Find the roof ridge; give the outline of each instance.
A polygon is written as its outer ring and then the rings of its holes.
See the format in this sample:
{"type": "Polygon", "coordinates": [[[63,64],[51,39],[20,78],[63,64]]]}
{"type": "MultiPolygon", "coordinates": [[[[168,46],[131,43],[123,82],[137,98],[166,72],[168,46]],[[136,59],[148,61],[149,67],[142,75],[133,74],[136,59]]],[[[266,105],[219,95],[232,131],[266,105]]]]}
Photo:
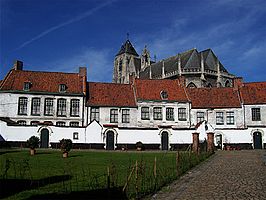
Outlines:
{"type": "Polygon", "coordinates": [[[76,72],[59,72],[45,71],[39,71],[25,70],[20,70],[20,72],[27,72],[42,73],[50,73],[65,74],[74,74],[78,75],[79,73],[78,72],[74,73],[76,72]]]}

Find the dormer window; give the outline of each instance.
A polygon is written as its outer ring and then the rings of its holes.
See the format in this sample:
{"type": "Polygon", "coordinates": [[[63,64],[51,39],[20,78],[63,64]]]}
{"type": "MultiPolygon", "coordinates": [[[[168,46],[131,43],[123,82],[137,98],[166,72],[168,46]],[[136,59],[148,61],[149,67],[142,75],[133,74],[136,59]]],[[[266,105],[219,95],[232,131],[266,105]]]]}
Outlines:
{"type": "Polygon", "coordinates": [[[163,90],[164,91],[161,91],[160,95],[162,100],[164,100],[168,99],[168,95],[167,91],[163,90]]]}
{"type": "Polygon", "coordinates": [[[66,90],[67,88],[65,84],[60,84],[59,87],[59,92],[66,92],[66,90]]]}
{"type": "Polygon", "coordinates": [[[29,82],[24,82],[23,90],[25,91],[29,91],[30,89],[31,83],[29,82]]]}

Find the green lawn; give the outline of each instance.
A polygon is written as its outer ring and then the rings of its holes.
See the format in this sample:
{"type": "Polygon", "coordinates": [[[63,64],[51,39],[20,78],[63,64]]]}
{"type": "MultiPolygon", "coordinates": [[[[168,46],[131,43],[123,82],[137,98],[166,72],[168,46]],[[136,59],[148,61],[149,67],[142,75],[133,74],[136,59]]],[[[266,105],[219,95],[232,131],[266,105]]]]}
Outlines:
{"type": "Polygon", "coordinates": [[[0,150],[1,190],[2,197],[10,199],[35,199],[39,195],[49,194],[49,197],[67,194],[64,198],[70,198],[71,195],[95,196],[99,197],[109,195],[110,198],[114,193],[122,198],[136,198],[153,192],[176,178],[187,170],[206,158],[208,154],[203,154],[199,156],[183,152],[179,154],[179,163],[177,168],[176,161],[176,152],[140,152],[94,151],[72,150],[69,155],[69,158],[62,158],[62,151],[54,150],[43,150],[37,149],[37,153],[34,157],[29,155],[29,150],[26,149],[22,150],[18,149],[16,150],[0,150]],[[121,192],[124,186],[124,193],[121,192]]]}

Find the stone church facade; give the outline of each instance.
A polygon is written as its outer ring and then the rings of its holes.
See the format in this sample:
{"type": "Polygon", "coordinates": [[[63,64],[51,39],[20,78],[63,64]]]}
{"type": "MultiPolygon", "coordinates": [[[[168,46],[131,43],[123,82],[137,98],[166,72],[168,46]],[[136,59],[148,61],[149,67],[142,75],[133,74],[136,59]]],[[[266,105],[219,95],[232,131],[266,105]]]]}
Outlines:
{"type": "Polygon", "coordinates": [[[225,68],[211,49],[207,49],[200,52],[195,48],[168,58],[155,62],[151,60],[150,53],[146,46],[143,50],[141,56],[139,56],[131,42],[128,39],[121,47],[114,60],[113,81],[115,83],[122,83],[127,84],[130,80],[130,76],[142,79],[176,79],[184,76],[186,87],[194,87],[198,88],[205,87],[232,87],[234,75],[229,73],[225,68]]]}

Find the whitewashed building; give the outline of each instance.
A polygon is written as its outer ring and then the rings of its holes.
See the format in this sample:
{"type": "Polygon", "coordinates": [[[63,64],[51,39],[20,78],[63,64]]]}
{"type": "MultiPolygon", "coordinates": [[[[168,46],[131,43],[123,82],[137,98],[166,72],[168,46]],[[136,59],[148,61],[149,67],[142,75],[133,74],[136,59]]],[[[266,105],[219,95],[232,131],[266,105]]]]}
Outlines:
{"type": "MultiPolygon", "coordinates": [[[[136,142],[141,141],[147,149],[157,149],[165,150],[187,148],[192,142],[192,133],[196,131],[197,124],[205,119],[209,132],[215,132],[215,143],[218,148],[224,147],[233,149],[244,148],[266,148],[266,82],[256,83],[245,83],[239,78],[234,78],[232,83],[233,87],[207,88],[188,88],[184,78],[180,77],[174,80],[165,79],[161,80],[146,80],[131,78],[128,84],[86,82],[86,68],[80,68],[79,73],[25,71],[21,62],[16,62],[14,67],[0,83],[0,141],[16,146],[25,145],[26,140],[33,135],[40,137],[41,141],[41,147],[45,148],[49,147],[56,148],[60,139],[65,138],[71,138],[76,148],[91,148],[112,150],[125,148],[134,149],[136,142]]],[[[200,141],[206,140],[206,133],[200,133],[200,141]]]]}

